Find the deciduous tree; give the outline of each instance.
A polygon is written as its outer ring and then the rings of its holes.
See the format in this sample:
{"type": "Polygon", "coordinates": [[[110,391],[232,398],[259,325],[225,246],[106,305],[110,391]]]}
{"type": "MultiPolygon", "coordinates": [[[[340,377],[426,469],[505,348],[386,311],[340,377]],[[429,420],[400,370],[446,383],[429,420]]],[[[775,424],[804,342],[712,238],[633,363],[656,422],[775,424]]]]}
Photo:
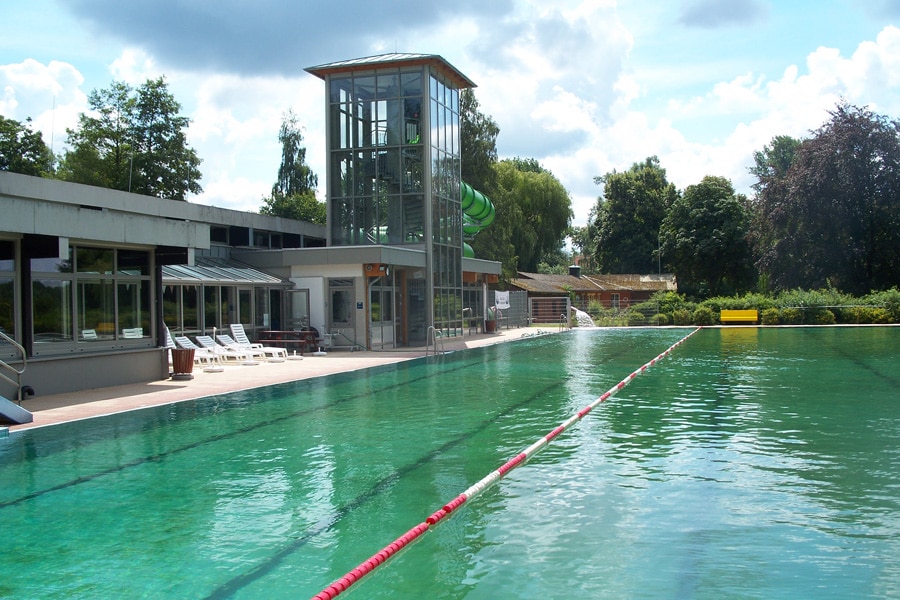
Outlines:
{"type": "Polygon", "coordinates": [[[660,234],[662,256],[677,278],[679,289],[682,293],[703,296],[729,295],[746,291],[752,287],[755,277],[750,246],[747,238],[749,215],[746,197],[736,193],[730,181],[722,177],[707,176],[698,184],[687,187],[681,196],[674,201],[663,221],[660,234]]]}
{"type": "Polygon", "coordinates": [[[123,82],[115,82],[106,90],[94,90],[87,99],[92,112],[80,114],[78,128],[67,130],[69,148],[61,162],[58,177],[71,181],[170,199],[185,200],[188,193],[201,193],[199,165],[201,161],[187,143],[186,132],[190,122],[188,118],[180,115],[181,106],[170,93],[163,77],[153,80],[148,80],[136,90],[123,82]]]}
{"type": "Polygon", "coordinates": [[[263,199],[264,204],[260,210],[261,214],[290,218],[325,225],[327,218],[326,203],[317,201],[316,192],[318,177],[306,163],[306,149],[303,145],[303,131],[294,112],[290,109],[283,118],[279,133],[279,140],[282,144],[282,157],[278,172],[278,177],[269,197],[263,199]]]}
{"type": "Polygon", "coordinates": [[[40,131],[35,132],[31,128],[31,119],[27,119],[24,124],[18,121],[0,116],[0,171],[6,171],[35,176],[46,176],[52,172],[54,159],[51,151],[44,142],[40,131]]]}
{"type": "Polygon", "coordinates": [[[593,210],[593,221],[592,226],[595,236],[594,244],[598,268],[601,272],[614,273],[650,273],[658,270],[659,230],[667,209],[678,196],[675,186],[667,181],[665,169],[661,168],[658,157],[648,157],[643,163],[636,163],[627,171],[621,173],[614,171],[603,176],[595,178],[595,183],[604,185],[604,190],[593,210]]]}
{"type": "Polygon", "coordinates": [[[762,230],[758,237],[764,244],[758,250],[759,265],[776,289],[834,287],[842,291],[858,295],[895,286],[900,278],[900,122],[874,113],[870,110],[843,103],[830,113],[831,119],[799,146],[781,185],[764,185],[758,193],[757,207],[761,212],[757,225],[762,230]]]}

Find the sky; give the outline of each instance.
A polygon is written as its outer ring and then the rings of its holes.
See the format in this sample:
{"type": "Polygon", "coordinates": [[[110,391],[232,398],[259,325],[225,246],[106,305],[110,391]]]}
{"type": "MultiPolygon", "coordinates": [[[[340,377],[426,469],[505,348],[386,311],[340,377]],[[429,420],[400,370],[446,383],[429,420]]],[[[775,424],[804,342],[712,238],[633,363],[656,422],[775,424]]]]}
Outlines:
{"type": "Polygon", "coordinates": [[[438,54],[475,82],[480,110],[500,126],[497,147],[499,158],[533,158],[552,172],[571,194],[575,225],[584,225],[603,190],[595,178],[657,156],[670,181],[682,190],[709,175],[728,177],[738,192],[751,195],[753,154],[779,135],[808,138],[842,101],[900,119],[900,0],[459,0],[452,2],[397,0],[379,3],[345,0],[338,5],[304,0],[163,0],[137,3],[106,0],[5,0],[2,12],[3,34],[0,38],[0,115],[20,121],[29,118],[55,152],[65,151],[66,133],[88,109],[87,95],[121,81],[136,87],[162,75],[191,123],[187,140],[201,158],[202,193],[187,200],[231,209],[257,211],[275,183],[281,152],[278,131],[285,113],[293,111],[304,131],[308,165],[325,182],[325,84],[303,69],[326,63],[393,52],[438,54]]]}

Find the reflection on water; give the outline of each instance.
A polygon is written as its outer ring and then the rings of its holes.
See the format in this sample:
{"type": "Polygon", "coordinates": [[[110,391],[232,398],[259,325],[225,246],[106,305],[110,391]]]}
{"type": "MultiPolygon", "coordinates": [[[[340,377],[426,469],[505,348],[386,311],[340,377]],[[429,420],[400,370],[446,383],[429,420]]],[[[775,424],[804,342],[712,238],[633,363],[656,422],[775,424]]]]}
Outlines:
{"type": "MultiPolygon", "coordinates": [[[[0,515],[5,527],[0,562],[17,566],[0,577],[0,597],[109,597],[298,598],[316,593],[586,405],[689,331],[664,329],[580,330],[397,366],[29,432],[0,441],[0,515]]],[[[895,328],[747,329],[703,330],[505,478],[352,589],[347,598],[800,598],[884,598],[900,596],[900,505],[896,355],[900,344],[895,328]]]]}

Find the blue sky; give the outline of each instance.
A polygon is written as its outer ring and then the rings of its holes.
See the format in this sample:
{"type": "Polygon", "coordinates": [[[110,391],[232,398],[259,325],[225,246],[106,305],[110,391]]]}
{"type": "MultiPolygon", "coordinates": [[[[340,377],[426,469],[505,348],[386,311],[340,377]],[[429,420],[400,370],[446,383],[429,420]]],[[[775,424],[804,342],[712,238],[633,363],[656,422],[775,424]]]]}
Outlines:
{"type": "Polygon", "coordinates": [[[324,182],[324,85],[302,69],[327,62],[396,51],[440,54],[479,85],[475,91],[482,110],[500,125],[499,156],[535,158],[554,173],[572,194],[576,224],[584,224],[601,190],[592,178],[657,155],[671,180],[681,189],[713,174],[728,177],[739,191],[750,194],[752,154],[778,135],[804,137],[827,121],[828,113],[841,98],[897,119],[900,112],[900,0],[588,0],[394,1],[373,12],[371,2],[348,0],[338,4],[284,0],[161,0],[139,3],[104,0],[14,0],[4,5],[4,34],[0,38],[0,115],[20,120],[30,116],[57,153],[64,148],[65,132],[87,108],[87,94],[121,80],[136,85],[165,74],[171,91],[192,121],[188,140],[202,159],[204,193],[190,201],[244,210],[257,210],[276,177],[280,153],[277,135],[282,116],[291,108],[305,128],[308,162],[324,182]]]}

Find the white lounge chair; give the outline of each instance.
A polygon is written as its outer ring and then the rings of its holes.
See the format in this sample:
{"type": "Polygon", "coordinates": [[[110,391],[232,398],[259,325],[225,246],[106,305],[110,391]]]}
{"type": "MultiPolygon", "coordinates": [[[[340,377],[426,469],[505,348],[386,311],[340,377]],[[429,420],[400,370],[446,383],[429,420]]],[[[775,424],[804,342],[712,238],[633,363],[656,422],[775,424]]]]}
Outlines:
{"type": "Polygon", "coordinates": [[[173,341],[173,345],[169,348],[177,348],[190,349],[194,350],[194,360],[196,363],[209,362],[220,362],[220,357],[215,353],[209,349],[198,346],[185,336],[171,336],[167,329],[167,336],[173,341]]]}
{"type": "Polygon", "coordinates": [[[288,355],[286,348],[271,346],[265,346],[260,343],[252,343],[246,334],[241,324],[231,324],[231,330],[234,337],[223,334],[217,336],[218,342],[228,345],[234,345],[238,347],[248,348],[262,351],[271,360],[286,359],[288,355]]]}
{"type": "Polygon", "coordinates": [[[231,348],[218,343],[210,336],[203,335],[199,335],[195,338],[201,346],[213,352],[222,359],[233,359],[247,363],[252,363],[256,358],[265,357],[263,353],[247,349],[231,348]]]}

